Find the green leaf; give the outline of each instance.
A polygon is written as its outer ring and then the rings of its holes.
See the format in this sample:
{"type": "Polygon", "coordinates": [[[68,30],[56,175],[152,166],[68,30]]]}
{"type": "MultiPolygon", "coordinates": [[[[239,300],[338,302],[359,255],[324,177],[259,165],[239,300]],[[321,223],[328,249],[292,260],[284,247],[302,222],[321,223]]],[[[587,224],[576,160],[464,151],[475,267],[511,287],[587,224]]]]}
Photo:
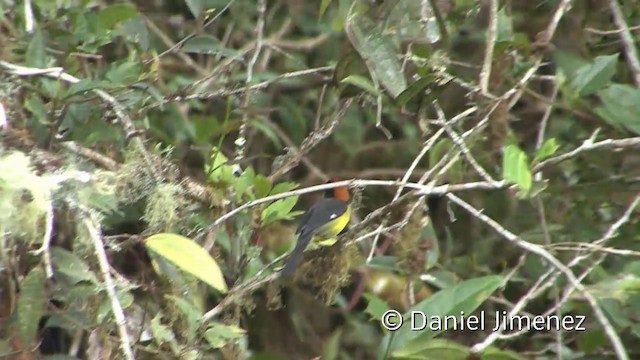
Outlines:
{"type": "Polygon", "coordinates": [[[277,148],[283,148],[282,142],[278,136],[274,128],[262,122],[258,121],[250,121],[250,126],[256,129],[266,136],[273,144],[277,148]]]}
{"type": "Polygon", "coordinates": [[[402,106],[406,105],[409,101],[418,95],[425,92],[423,91],[436,81],[436,77],[430,74],[426,74],[416,81],[410,84],[407,89],[400,94],[396,99],[398,105],[402,106]]]}
{"type": "Polygon", "coordinates": [[[278,200],[268,205],[263,211],[261,216],[263,227],[273,222],[280,220],[290,220],[301,212],[293,212],[291,211],[297,202],[299,196],[292,196],[284,199],[278,200]]]}
{"type": "Polygon", "coordinates": [[[203,7],[202,0],[185,0],[185,2],[194,18],[198,18],[202,12],[203,11],[203,7]]]}
{"type": "Polygon", "coordinates": [[[322,0],[320,5],[319,12],[319,19],[321,19],[325,13],[332,1],[333,0],[322,0]]]}
{"type": "Polygon", "coordinates": [[[177,234],[165,233],[160,233],[147,238],[145,242],[147,249],[163,257],[185,272],[189,273],[203,281],[222,293],[226,293],[228,289],[221,271],[215,260],[200,246],[192,240],[177,234]]]}
{"type": "Polygon", "coordinates": [[[503,176],[506,181],[516,184],[525,193],[531,189],[532,183],[532,175],[528,163],[527,155],[516,145],[509,145],[505,148],[503,160],[503,176]]]}
{"type": "Polygon", "coordinates": [[[582,66],[576,72],[571,86],[578,92],[580,96],[585,96],[590,95],[604,88],[615,74],[619,55],[618,53],[613,55],[596,57],[593,62],[582,66]]]}
{"type": "Polygon", "coordinates": [[[72,284],[74,285],[81,281],[87,281],[96,282],[96,277],[87,264],[74,254],[60,247],[52,247],[50,251],[53,265],[57,273],[63,274],[70,279],[72,284]]]}
{"type": "Polygon", "coordinates": [[[230,182],[234,179],[233,172],[233,168],[230,164],[226,156],[215,147],[212,150],[211,159],[211,163],[205,166],[205,170],[208,175],[209,180],[213,182],[230,182]]]}
{"type": "Polygon", "coordinates": [[[510,42],[513,38],[513,28],[512,19],[507,12],[507,8],[506,6],[498,11],[497,15],[497,27],[496,42],[500,43],[501,42],[510,42]]]}
{"type": "Polygon", "coordinates": [[[526,358],[512,351],[508,350],[504,350],[493,347],[489,347],[481,354],[480,360],[526,360],[526,358]]]}
{"type": "Polygon", "coordinates": [[[111,64],[110,68],[105,75],[105,78],[111,82],[115,85],[127,86],[139,80],[141,74],[142,68],[140,64],[132,61],[122,61],[111,64]]]}
{"type": "MultiPolygon", "coordinates": [[[[110,315],[111,315],[113,310],[112,303],[109,297],[105,296],[100,304],[96,315],[96,319],[97,323],[104,323],[105,319],[110,315]]],[[[124,289],[118,288],[116,291],[116,296],[121,305],[123,309],[125,309],[132,305],[134,301],[133,295],[128,291],[124,289]]]]}
{"type": "Polygon", "coordinates": [[[640,134],[640,90],[628,85],[614,84],[598,93],[603,105],[595,109],[596,113],[611,125],[617,128],[624,128],[636,134],[640,134]]]}
{"type": "Polygon", "coordinates": [[[42,32],[38,29],[34,33],[28,46],[26,52],[25,57],[25,61],[26,65],[31,67],[42,68],[46,67],[46,46],[44,38],[42,32]]]}
{"type": "Polygon", "coordinates": [[[423,343],[414,351],[409,352],[404,350],[401,350],[393,354],[396,357],[411,359],[427,359],[450,360],[467,360],[471,354],[470,349],[464,346],[450,340],[438,339],[432,339],[423,343]]]}
{"type": "Polygon", "coordinates": [[[205,334],[205,338],[212,348],[216,349],[221,347],[225,345],[228,341],[240,338],[245,335],[245,330],[239,327],[232,325],[227,325],[219,323],[214,323],[210,328],[206,330],[205,334]]]}
{"type": "Polygon", "coordinates": [[[397,258],[394,256],[384,255],[386,256],[376,256],[372,258],[369,262],[364,265],[370,268],[375,268],[394,271],[397,269],[397,258]]]}
{"type": "Polygon", "coordinates": [[[342,359],[338,357],[341,351],[341,343],[342,335],[344,328],[340,327],[341,328],[337,328],[325,343],[321,359],[324,360],[333,360],[342,359]]]}
{"type": "Polygon", "coordinates": [[[105,86],[105,82],[87,79],[84,79],[74,84],[69,87],[66,92],[65,97],[69,97],[78,94],[80,94],[105,86]]]}
{"type": "Polygon", "coordinates": [[[375,96],[379,96],[380,93],[375,87],[368,79],[363,76],[357,75],[350,75],[340,81],[341,84],[350,84],[355,86],[375,96]]]}
{"type": "Polygon", "coordinates": [[[123,32],[126,38],[132,43],[138,44],[142,51],[149,51],[151,43],[148,29],[142,17],[135,17],[121,24],[122,33],[123,32]]]}
{"type": "Polygon", "coordinates": [[[255,177],[255,181],[254,185],[256,197],[259,198],[265,197],[270,194],[272,188],[272,184],[270,180],[263,175],[259,174],[255,177]]]}
{"type": "Polygon", "coordinates": [[[376,295],[368,293],[364,293],[363,297],[368,300],[367,307],[364,312],[370,314],[372,318],[378,320],[382,319],[384,313],[390,309],[387,303],[376,295]]]}
{"type": "Polygon", "coordinates": [[[202,13],[221,5],[227,1],[215,0],[185,0],[185,1],[194,18],[198,18],[202,13]]]}
{"type": "Polygon", "coordinates": [[[375,77],[393,98],[397,98],[408,87],[405,79],[397,52],[390,38],[382,33],[375,23],[364,16],[355,13],[350,15],[347,21],[348,25],[346,29],[349,39],[354,47],[360,55],[368,64],[375,77]]]}
{"type": "Polygon", "coordinates": [[[255,183],[255,172],[251,166],[248,166],[243,172],[240,176],[235,183],[235,192],[236,200],[240,201],[245,194],[245,193],[250,196],[252,194],[249,190],[251,186],[255,183]]]}
{"type": "Polygon", "coordinates": [[[48,299],[45,292],[45,274],[41,268],[35,267],[28,274],[21,283],[20,290],[20,295],[17,305],[17,322],[19,330],[23,340],[30,345],[36,344],[36,337],[38,330],[40,320],[44,314],[45,306],[48,299]]]}
{"type": "Polygon", "coordinates": [[[203,315],[198,308],[188,301],[182,298],[176,296],[170,295],[166,295],[166,297],[172,300],[185,316],[188,326],[188,332],[186,335],[190,342],[194,339],[197,332],[197,330],[202,323],[202,317],[203,315]]]}
{"type": "Polygon", "coordinates": [[[151,330],[153,334],[155,342],[160,346],[166,342],[170,342],[174,340],[175,336],[171,329],[161,323],[162,316],[159,312],[151,321],[151,330]]]}
{"type": "Polygon", "coordinates": [[[88,310],[82,311],[76,311],[66,310],[51,315],[46,322],[45,327],[50,328],[57,327],[74,332],[78,330],[86,329],[96,325],[93,322],[93,317],[88,310]]]}
{"type": "Polygon", "coordinates": [[[108,30],[112,29],[115,25],[133,18],[139,15],[137,10],[132,6],[128,4],[124,3],[120,3],[111,5],[99,11],[97,15],[98,19],[99,25],[102,29],[108,30]]]}
{"type": "Polygon", "coordinates": [[[298,187],[298,184],[294,182],[282,182],[275,185],[269,194],[273,195],[280,194],[286,192],[291,191],[298,187]]]}
{"type": "Polygon", "coordinates": [[[181,51],[188,53],[194,53],[203,54],[220,55],[231,58],[238,58],[242,56],[241,52],[233,49],[229,49],[224,47],[220,40],[210,35],[197,35],[190,39],[182,46],[181,51]]]}
{"type": "Polygon", "coordinates": [[[556,142],[555,138],[551,138],[544,142],[540,148],[533,161],[533,164],[536,164],[546,159],[554,154],[558,150],[560,146],[556,142]]]}
{"type": "Polygon", "coordinates": [[[442,319],[446,316],[454,316],[458,317],[463,313],[467,316],[473,313],[503,282],[502,276],[486,276],[468,280],[440,291],[412,307],[403,317],[405,320],[403,326],[395,332],[386,334],[378,353],[380,359],[384,354],[389,353],[395,354],[396,349],[407,355],[421,349],[421,345],[438,334],[441,330],[434,331],[428,327],[420,331],[412,331],[409,322],[412,311],[422,312],[429,317],[437,317],[442,319]]]}

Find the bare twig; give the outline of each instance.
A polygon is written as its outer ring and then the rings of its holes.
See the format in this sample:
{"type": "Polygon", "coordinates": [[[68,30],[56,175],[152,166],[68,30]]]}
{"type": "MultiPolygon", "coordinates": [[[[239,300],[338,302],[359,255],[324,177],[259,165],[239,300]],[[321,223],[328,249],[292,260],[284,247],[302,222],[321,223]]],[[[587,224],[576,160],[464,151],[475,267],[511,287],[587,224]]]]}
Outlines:
{"type": "MultiPolygon", "coordinates": [[[[509,108],[510,109],[517,103],[526,85],[539,69],[542,64],[543,56],[543,52],[540,52],[533,57],[533,61],[534,63],[513,88],[505,93],[502,97],[505,99],[510,99],[509,108]]],[[[558,5],[546,29],[541,33],[539,39],[535,42],[544,48],[550,44],[560,21],[566,12],[569,10],[572,0],[562,0],[558,5]]]]}
{"type": "Polygon", "coordinates": [[[483,95],[489,92],[489,83],[491,74],[491,70],[495,45],[497,38],[497,22],[498,0],[490,0],[490,8],[488,32],[487,40],[485,48],[484,59],[481,71],[480,72],[479,84],[481,92],[483,95]]]}
{"type": "MultiPolygon", "coordinates": [[[[224,89],[212,92],[199,92],[191,95],[183,96],[170,96],[163,100],[147,106],[142,110],[148,110],[158,108],[168,103],[177,102],[184,102],[196,100],[206,100],[236,95],[246,93],[247,89],[246,87],[239,87],[241,88],[229,89],[224,89]]],[[[330,66],[303,70],[282,74],[276,78],[269,80],[250,86],[249,90],[253,91],[258,90],[263,90],[267,88],[271,85],[280,81],[293,78],[328,72],[334,69],[330,66]]]]}
{"type": "Polygon", "coordinates": [[[337,126],[342,120],[346,114],[352,103],[353,99],[347,99],[331,122],[328,123],[325,127],[313,132],[303,140],[299,150],[287,163],[275,170],[273,172],[269,177],[272,182],[286,173],[297,165],[305,155],[319,143],[331,135],[337,126]]]}
{"type": "MultiPolygon", "coordinates": [[[[174,44],[171,38],[164,33],[153,21],[146,16],[142,15],[145,23],[153,33],[155,33],[168,49],[157,57],[156,60],[168,52],[176,48],[186,41],[183,39],[179,44],[174,44]]],[[[196,71],[199,75],[203,76],[207,74],[207,70],[194,61],[191,57],[183,52],[177,52],[177,56],[187,65],[196,71]]],[[[187,36],[185,39],[189,39],[194,35],[187,36]]]]}
{"type": "Polygon", "coordinates": [[[455,144],[459,147],[462,154],[476,171],[485,181],[490,182],[496,182],[487,172],[477,161],[471,154],[469,149],[462,138],[452,129],[445,116],[444,112],[437,102],[435,104],[439,119],[441,122],[444,129],[455,144]]]}
{"type": "Polygon", "coordinates": [[[48,279],[49,278],[53,277],[53,270],[50,251],[50,245],[53,232],[54,214],[53,205],[50,198],[48,200],[45,223],[45,233],[43,238],[43,242],[40,248],[34,251],[34,254],[37,255],[42,254],[43,259],[45,267],[45,273],[48,279]]]}
{"type": "MultiPolygon", "coordinates": [[[[292,148],[297,147],[293,141],[280,126],[272,121],[267,117],[266,117],[261,120],[272,128],[278,137],[285,143],[287,147],[292,148]]],[[[302,156],[300,161],[316,176],[321,179],[326,181],[330,178],[317,166],[306,156],[302,156]]]]}
{"type": "Polygon", "coordinates": [[[107,294],[111,302],[112,311],[114,316],[121,340],[121,349],[124,355],[127,360],[134,360],[135,356],[132,350],[131,341],[126,326],[126,318],[122,307],[118,299],[116,292],[116,286],[109,271],[110,267],[104,248],[104,244],[102,240],[102,235],[99,229],[96,225],[89,212],[87,212],[86,217],[83,222],[93,243],[95,253],[98,259],[101,273],[104,279],[107,294]]]}
{"type": "Polygon", "coordinates": [[[544,168],[574,158],[583,153],[586,152],[598,150],[621,149],[634,148],[640,148],[640,137],[631,137],[633,138],[617,139],[609,139],[598,142],[594,142],[591,140],[585,140],[581,146],[567,153],[550,158],[541,162],[534,166],[533,171],[534,173],[540,171],[544,168]]]}
{"type": "Polygon", "coordinates": [[[236,147],[236,154],[235,159],[236,165],[245,157],[249,116],[249,104],[251,96],[250,86],[253,79],[253,74],[255,65],[260,55],[264,42],[265,17],[266,9],[266,0],[259,0],[257,6],[258,18],[256,26],[256,45],[252,57],[249,62],[247,68],[247,74],[245,84],[245,93],[243,102],[243,106],[245,110],[242,117],[242,122],[236,139],[234,143],[236,147]]]}
{"type": "MultiPolygon", "coordinates": [[[[440,137],[444,131],[441,128],[439,131],[427,140],[421,150],[415,158],[410,166],[404,174],[401,180],[401,183],[407,183],[411,175],[414,171],[417,166],[422,159],[440,137]]],[[[374,255],[379,240],[379,236],[382,232],[380,231],[375,237],[368,256],[367,258],[367,262],[370,262],[374,255]]],[[[392,202],[396,201],[400,196],[404,187],[400,186],[397,190],[392,202]]],[[[386,219],[379,224],[378,230],[381,230],[386,224],[386,219]]]]}
{"type": "Polygon", "coordinates": [[[625,53],[627,61],[635,83],[636,87],[640,88],[640,62],[634,40],[617,0],[609,0],[609,5],[614,21],[620,32],[620,37],[624,46],[625,53]]]}
{"type": "MultiPolygon", "coordinates": [[[[177,43],[167,49],[157,56],[156,59],[151,59],[145,62],[148,64],[155,60],[159,59],[165,55],[174,51],[178,49],[188,41],[197,35],[197,33],[192,33],[181,40],[177,43]]],[[[203,25],[202,29],[206,29],[210,25],[216,21],[236,0],[230,0],[214,17],[209,20],[203,25]]]]}
{"type": "Polygon", "coordinates": [[[31,0],[24,0],[24,5],[25,28],[25,29],[27,33],[32,33],[35,29],[35,18],[33,13],[32,2],[31,0]]]}
{"type": "MultiPolygon", "coordinates": [[[[539,256],[561,272],[567,278],[571,285],[577,289],[585,298],[591,307],[597,319],[602,326],[613,346],[619,359],[629,359],[627,352],[620,338],[595,299],[578,280],[573,272],[547,251],[542,246],[528,242],[511,232],[494,220],[476,209],[468,203],[451,193],[447,193],[447,198],[464,209],[472,215],[491,227],[503,237],[517,246],[523,249],[539,256]]],[[[473,352],[478,353],[483,351],[493,343],[486,341],[475,345],[472,349],[473,352]]]]}
{"type": "MultiPolygon", "coordinates": [[[[622,29],[610,30],[602,30],[589,27],[588,27],[584,29],[586,30],[585,31],[599,35],[612,35],[619,34],[623,31],[622,29]]],[[[640,25],[635,25],[637,26],[632,26],[628,28],[631,31],[635,31],[640,30],[640,25]]]]}
{"type": "Polygon", "coordinates": [[[420,183],[402,183],[398,181],[374,180],[366,180],[354,179],[334,182],[286,192],[258,199],[244,204],[228,212],[214,221],[207,229],[205,233],[212,231],[213,229],[243,211],[256,206],[278,200],[293,196],[298,196],[309,193],[331,189],[338,187],[353,186],[351,187],[373,186],[396,187],[403,187],[415,190],[422,195],[443,195],[451,192],[475,190],[491,190],[502,189],[506,187],[507,183],[503,181],[495,183],[481,182],[472,182],[461,184],[433,186],[418,184],[420,183]]]}

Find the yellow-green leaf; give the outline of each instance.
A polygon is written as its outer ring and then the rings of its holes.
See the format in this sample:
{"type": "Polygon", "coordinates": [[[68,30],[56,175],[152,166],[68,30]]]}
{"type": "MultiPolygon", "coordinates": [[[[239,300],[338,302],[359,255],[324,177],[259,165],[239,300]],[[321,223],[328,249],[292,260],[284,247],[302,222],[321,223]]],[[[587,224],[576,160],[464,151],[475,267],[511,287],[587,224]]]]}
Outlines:
{"type": "Polygon", "coordinates": [[[182,270],[193,275],[211,286],[222,293],[226,293],[228,289],[219,266],[213,258],[209,255],[205,249],[192,240],[177,234],[167,233],[160,233],[152,236],[146,239],[145,244],[148,250],[152,251],[166,259],[182,270]]]}
{"type": "Polygon", "coordinates": [[[47,298],[45,292],[45,275],[41,268],[37,267],[30,271],[21,283],[21,290],[19,299],[17,305],[17,324],[24,341],[31,345],[35,344],[36,336],[38,329],[39,322],[44,313],[47,298]]]}

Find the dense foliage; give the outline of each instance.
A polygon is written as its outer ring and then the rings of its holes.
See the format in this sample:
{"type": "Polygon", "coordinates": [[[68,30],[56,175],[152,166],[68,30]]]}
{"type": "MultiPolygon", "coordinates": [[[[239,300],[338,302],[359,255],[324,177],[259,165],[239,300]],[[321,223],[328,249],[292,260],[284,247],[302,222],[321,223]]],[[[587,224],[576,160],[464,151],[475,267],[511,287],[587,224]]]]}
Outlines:
{"type": "Polygon", "coordinates": [[[288,0],[82,1],[0,0],[0,359],[53,359],[494,359],[614,357],[624,359],[640,357],[640,225],[637,208],[640,202],[640,53],[640,2],[636,0],[337,0],[305,1],[288,0]],[[348,184],[354,210],[349,229],[331,246],[308,250],[293,278],[284,282],[277,274],[296,239],[295,230],[301,214],[327,189],[348,184]],[[494,329],[496,312],[527,322],[536,319],[570,319],[558,328],[494,329]],[[484,328],[441,329],[432,321],[462,314],[463,319],[486,314],[484,328]],[[397,332],[381,326],[391,309],[407,321],[397,332]],[[418,312],[424,313],[433,326],[412,332],[409,322],[418,312]]]}

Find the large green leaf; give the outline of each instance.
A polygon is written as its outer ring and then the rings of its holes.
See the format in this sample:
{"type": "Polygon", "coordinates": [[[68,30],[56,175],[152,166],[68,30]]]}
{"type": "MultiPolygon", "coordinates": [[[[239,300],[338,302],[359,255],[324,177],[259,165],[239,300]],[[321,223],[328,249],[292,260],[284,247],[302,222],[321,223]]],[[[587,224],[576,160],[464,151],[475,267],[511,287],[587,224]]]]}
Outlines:
{"type": "Polygon", "coordinates": [[[65,275],[74,285],[81,281],[88,281],[97,282],[94,274],[86,263],[81,260],[78,256],[60,247],[51,247],[51,256],[53,265],[56,271],[57,272],[65,275]]]}
{"type": "Polygon", "coordinates": [[[135,17],[139,15],[137,11],[133,6],[125,3],[118,3],[106,7],[98,12],[98,21],[101,28],[108,30],[113,28],[117,24],[135,17]]]}
{"type": "Polygon", "coordinates": [[[208,328],[204,334],[205,338],[212,348],[218,348],[222,347],[226,343],[231,340],[243,337],[246,333],[244,329],[241,328],[234,325],[227,325],[220,323],[214,323],[208,328]]]}
{"type": "Polygon", "coordinates": [[[481,360],[525,360],[526,358],[512,351],[508,350],[504,350],[493,347],[489,347],[482,353],[481,360]]]}
{"type": "Polygon", "coordinates": [[[532,175],[529,166],[527,156],[517,145],[509,145],[505,148],[503,160],[503,176],[506,181],[516,184],[525,193],[531,189],[532,183],[532,175]]]}
{"type": "Polygon", "coordinates": [[[397,56],[397,52],[389,37],[385,36],[373,21],[357,13],[353,13],[348,19],[347,33],[350,40],[354,47],[360,55],[368,64],[373,74],[380,83],[389,93],[394,99],[398,96],[407,88],[407,84],[402,69],[401,63],[397,56]]]}
{"type": "Polygon", "coordinates": [[[418,312],[424,314],[428,317],[437,317],[442,319],[446,316],[460,316],[462,312],[466,316],[471,314],[504,282],[501,276],[487,276],[468,280],[440,291],[412,307],[403,317],[404,321],[402,326],[395,332],[386,334],[378,353],[378,359],[382,359],[385,354],[408,354],[420,351],[426,343],[444,329],[432,329],[428,327],[420,331],[412,331],[410,323],[412,312],[418,312]]]}
{"type": "Polygon", "coordinates": [[[45,276],[42,268],[36,267],[29,272],[22,282],[20,288],[20,296],[17,305],[17,322],[20,333],[24,341],[32,345],[36,343],[36,336],[39,326],[40,319],[43,316],[47,299],[45,291],[45,276]]]}
{"type": "Polygon", "coordinates": [[[637,134],[640,134],[640,90],[628,85],[614,84],[598,93],[603,105],[595,109],[595,112],[610,124],[618,128],[622,127],[637,134]]]}
{"type": "Polygon", "coordinates": [[[219,266],[213,258],[200,246],[192,240],[177,234],[165,233],[160,233],[152,236],[146,239],[145,244],[148,250],[152,251],[163,257],[182,270],[195,276],[219,291],[225,294],[228,289],[219,266]]]}
{"type": "Polygon", "coordinates": [[[290,220],[301,213],[298,211],[291,211],[297,202],[299,196],[292,196],[284,199],[278,200],[268,205],[263,211],[261,216],[263,227],[273,222],[280,220],[290,220]]]}
{"type": "Polygon", "coordinates": [[[423,346],[418,351],[409,353],[402,350],[394,353],[393,359],[439,360],[463,360],[468,359],[471,353],[469,348],[449,340],[439,339],[431,339],[423,344],[423,346]]]}
{"type": "Polygon", "coordinates": [[[592,63],[586,64],[581,67],[576,71],[572,86],[581,96],[585,96],[590,95],[605,87],[611,79],[615,73],[619,54],[615,54],[613,55],[596,57],[592,63]]]}

